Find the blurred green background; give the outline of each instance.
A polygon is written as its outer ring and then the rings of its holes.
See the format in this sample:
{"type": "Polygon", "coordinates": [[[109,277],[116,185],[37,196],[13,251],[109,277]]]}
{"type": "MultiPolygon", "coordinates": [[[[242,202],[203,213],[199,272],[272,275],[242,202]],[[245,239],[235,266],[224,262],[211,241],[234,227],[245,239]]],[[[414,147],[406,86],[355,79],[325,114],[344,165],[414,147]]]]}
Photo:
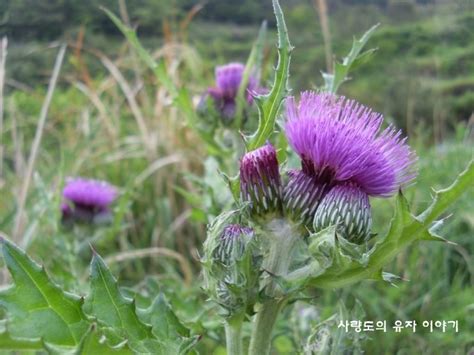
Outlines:
{"type": "MultiPolygon", "coordinates": [[[[212,160],[206,159],[205,149],[170,103],[167,93],[155,81],[99,6],[106,7],[137,28],[140,40],[158,58],[165,58],[174,81],[184,85],[197,99],[213,83],[214,67],[231,61],[245,62],[262,20],[270,21],[262,80],[270,82],[276,57],[274,20],[270,1],[114,0],[0,0],[0,37],[8,36],[2,118],[0,168],[0,230],[25,248],[38,260],[42,260],[56,281],[75,292],[83,293],[90,254],[88,243],[92,242],[120,276],[121,283],[144,295],[158,287],[149,279],[156,278],[181,317],[194,324],[195,333],[207,331],[198,347],[202,353],[224,354],[223,337],[214,311],[200,291],[198,252],[205,237],[206,207],[216,203],[207,200],[205,186],[222,186],[212,160]],[[99,228],[82,226],[68,231],[61,227],[58,207],[63,177],[77,175],[105,179],[122,188],[112,224],[99,228]],[[59,44],[68,43],[67,55],[51,104],[25,206],[18,217],[19,197],[38,119],[59,44]],[[145,121],[149,134],[143,137],[136,122],[145,121]],[[13,228],[20,217],[19,231],[13,228]],[[154,152],[148,156],[143,146],[154,152]],[[182,279],[190,285],[182,288],[182,279]]],[[[469,0],[328,0],[325,15],[318,0],[281,0],[294,50],[292,59],[290,83],[294,93],[322,85],[321,71],[327,71],[328,58],[341,59],[350,49],[353,35],[359,37],[375,23],[382,23],[367,46],[379,48],[373,57],[351,73],[352,80],[343,85],[340,92],[384,113],[386,120],[403,129],[419,156],[420,179],[405,192],[417,212],[429,203],[431,190],[446,187],[473,157],[474,91],[474,3],[469,0]]],[[[420,327],[417,332],[376,332],[356,341],[367,354],[466,354],[474,348],[474,198],[472,188],[456,205],[442,227],[442,234],[457,245],[426,243],[410,248],[396,259],[388,270],[410,281],[399,281],[396,288],[386,284],[365,282],[343,291],[317,293],[314,307],[304,308],[311,317],[298,317],[300,304],[281,319],[275,341],[275,354],[294,354],[301,350],[310,329],[335,312],[341,299],[349,308],[356,297],[365,311],[363,319],[395,321],[400,320],[459,320],[460,333],[436,331],[431,333],[420,327]]],[[[390,201],[374,200],[375,230],[381,233],[388,227],[391,211],[390,201]]]]}

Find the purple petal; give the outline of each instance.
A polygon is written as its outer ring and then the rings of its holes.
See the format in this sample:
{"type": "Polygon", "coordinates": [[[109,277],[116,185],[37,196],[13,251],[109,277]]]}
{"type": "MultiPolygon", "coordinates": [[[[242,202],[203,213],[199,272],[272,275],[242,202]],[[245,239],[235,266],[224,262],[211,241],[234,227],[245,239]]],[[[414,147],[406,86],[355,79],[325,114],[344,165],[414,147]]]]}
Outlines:
{"type": "Polygon", "coordinates": [[[346,181],[354,183],[369,195],[380,196],[390,196],[402,186],[412,181],[416,175],[412,167],[416,157],[401,136],[401,132],[390,126],[379,134],[383,119],[382,115],[354,101],[328,94],[309,92],[303,92],[298,106],[292,97],[287,100],[287,121],[285,129],[289,143],[302,159],[303,171],[319,178],[325,182],[333,183],[346,181]]]}

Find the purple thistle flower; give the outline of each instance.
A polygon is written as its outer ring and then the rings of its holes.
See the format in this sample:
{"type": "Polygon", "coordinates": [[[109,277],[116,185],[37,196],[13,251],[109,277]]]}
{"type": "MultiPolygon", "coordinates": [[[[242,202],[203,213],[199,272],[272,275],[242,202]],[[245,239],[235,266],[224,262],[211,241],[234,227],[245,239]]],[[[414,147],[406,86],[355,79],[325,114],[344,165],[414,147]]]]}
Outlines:
{"type": "Polygon", "coordinates": [[[61,207],[63,218],[90,222],[97,218],[107,217],[110,213],[109,208],[111,204],[117,197],[117,191],[115,187],[104,181],[80,178],[67,178],[63,191],[63,195],[64,201],[61,207]]]}
{"type": "Polygon", "coordinates": [[[370,234],[372,220],[371,215],[371,210],[368,195],[356,186],[349,184],[340,184],[332,188],[324,197],[318,207],[314,219],[314,230],[319,231],[332,225],[336,225],[336,230],[339,235],[352,242],[357,243],[361,243],[369,238],[370,234]]]}
{"type": "Polygon", "coordinates": [[[406,138],[401,138],[401,132],[390,126],[380,132],[383,116],[354,101],[332,95],[312,92],[304,92],[297,107],[293,98],[289,99],[287,103],[287,121],[285,129],[289,143],[302,159],[302,169],[306,174],[317,177],[319,181],[334,184],[344,182],[351,182],[356,185],[368,195],[386,197],[390,196],[402,186],[411,182],[417,176],[412,167],[416,157],[406,143],[406,138]]]}
{"type": "Polygon", "coordinates": [[[300,157],[302,166],[301,171],[293,173],[284,189],[284,203],[285,211],[291,210],[307,224],[312,217],[315,231],[319,231],[331,225],[336,225],[338,234],[353,242],[359,243],[369,239],[371,223],[371,212],[368,196],[388,197],[415,178],[416,173],[412,166],[416,158],[399,131],[390,125],[382,131],[383,116],[352,100],[326,93],[303,92],[298,106],[293,97],[287,100],[287,121],[285,130],[289,143],[300,157]]]}
{"type": "Polygon", "coordinates": [[[253,151],[246,153],[242,159],[240,165],[240,192],[242,201],[249,202],[252,212],[258,215],[263,215],[272,212],[276,212],[281,210],[281,181],[279,171],[279,167],[275,149],[269,142],[267,144],[253,151]]]}
{"type": "MultiPolygon", "coordinates": [[[[217,108],[225,119],[231,119],[234,117],[236,108],[236,98],[242,80],[245,67],[242,63],[230,63],[225,65],[216,67],[215,71],[216,81],[216,86],[208,89],[209,95],[213,98],[217,108]]],[[[255,77],[250,75],[248,81],[246,100],[248,105],[251,105],[253,101],[252,93],[262,91],[258,87],[258,83],[255,77]]]]}

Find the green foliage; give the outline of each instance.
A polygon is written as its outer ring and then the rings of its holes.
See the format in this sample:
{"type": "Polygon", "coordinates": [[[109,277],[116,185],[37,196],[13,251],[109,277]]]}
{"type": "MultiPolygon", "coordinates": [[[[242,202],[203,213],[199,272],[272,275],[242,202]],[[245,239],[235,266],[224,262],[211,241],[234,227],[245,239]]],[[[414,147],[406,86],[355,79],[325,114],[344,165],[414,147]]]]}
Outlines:
{"type": "Polygon", "coordinates": [[[5,240],[1,240],[4,260],[12,275],[15,284],[0,293],[0,304],[5,308],[9,315],[9,320],[7,328],[12,337],[36,339],[49,343],[72,347],[77,346],[88,327],[87,320],[81,308],[83,300],[76,296],[63,292],[58,286],[51,282],[44,269],[33,263],[19,248],[5,240]]]}
{"type": "Polygon", "coordinates": [[[386,236],[378,240],[371,250],[361,256],[360,260],[355,260],[340,250],[336,252],[337,260],[344,259],[343,263],[337,262],[325,268],[324,272],[308,281],[311,285],[320,288],[336,288],[345,286],[363,279],[383,279],[382,268],[406,247],[418,240],[427,240],[444,241],[444,239],[435,234],[435,220],[468,189],[474,179],[474,165],[472,161],[467,168],[450,187],[436,192],[432,204],[421,214],[415,217],[410,212],[408,202],[400,192],[397,199],[395,211],[390,228],[386,236]]]}
{"type": "Polygon", "coordinates": [[[98,254],[94,253],[91,265],[91,292],[86,303],[86,309],[90,309],[90,314],[95,316],[97,320],[107,326],[119,331],[121,336],[135,341],[141,341],[151,339],[151,328],[141,322],[136,314],[135,306],[134,302],[123,297],[120,292],[118,285],[102,259],[98,254]]]}
{"type": "Polygon", "coordinates": [[[259,111],[259,121],[257,131],[251,136],[246,138],[248,151],[251,151],[263,145],[266,141],[273,134],[276,119],[282,102],[289,92],[288,83],[290,60],[293,48],[289,42],[288,32],[282,11],[278,1],[273,0],[274,11],[277,23],[278,35],[278,62],[275,71],[275,76],[273,85],[269,93],[265,95],[260,95],[255,98],[259,111]]]}
{"type": "Polygon", "coordinates": [[[64,291],[49,278],[44,269],[35,263],[21,250],[9,241],[1,239],[2,249],[5,263],[13,277],[14,285],[0,292],[0,304],[7,312],[7,321],[0,335],[0,349],[36,349],[45,348],[51,353],[63,353],[70,352],[80,354],[116,354],[146,353],[165,354],[172,353],[185,354],[194,346],[198,338],[190,336],[189,330],[182,325],[169,306],[160,294],[151,307],[138,316],[135,302],[123,296],[116,281],[99,255],[95,253],[91,264],[91,290],[86,302],[81,298],[64,291]],[[142,317],[148,324],[142,322],[142,317]]]}
{"type": "Polygon", "coordinates": [[[379,25],[375,25],[365,32],[363,36],[359,39],[353,39],[352,47],[348,55],[343,59],[342,63],[335,61],[334,64],[334,73],[331,74],[322,72],[325,83],[323,90],[335,94],[343,82],[347,81],[350,70],[355,68],[369,59],[374,53],[377,50],[373,48],[361,53],[361,52],[364,47],[379,25]]]}
{"type": "MultiPolygon", "coordinates": [[[[14,284],[0,292],[3,319],[0,324],[0,349],[23,353],[45,350],[51,353],[131,354],[135,352],[184,353],[193,345],[201,354],[223,353],[224,334],[215,307],[202,296],[199,277],[193,278],[191,287],[183,287],[180,268],[182,259],[196,271],[199,263],[188,257],[201,243],[204,226],[223,209],[232,208],[232,199],[217,171],[231,171],[244,148],[234,155],[221,154],[226,142],[215,142],[214,131],[202,129],[203,120],[195,116],[191,98],[210,82],[211,67],[232,60],[247,60],[248,69],[255,52],[263,54],[263,76],[269,76],[274,57],[259,38],[248,56],[256,27],[202,21],[206,19],[218,20],[214,11],[236,10],[227,17],[235,21],[260,20],[260,9],[269,9],[270,2],[244,7],[220,1],[212,1],[190,26],[187,38],[208,59],[192,68],[180,64],[180,87],[175,87],[167,71],[171,69],[150,50],[162,44],[160,20],[165,16],[184,17],[176,11],[182,0],[169,4],[149,0],[127,4],[133,26],[138,23],[139,44],[136,33],[116,19],[114,26],[91,0],[60,5],[13,1],[0,4],[9,37],[4,125],[1,134],[4,161],[0,178],[0,231],[8,233],[17,212],[15,200],[24,162],[44,96],[42,85],[55,52],[44,50],[45,43],[19,43],[17,38],[72,38],[70,25],[87,24],[83,55],[91,80],[87,88],[97,95],[106,115],[110,115],[120,136],[106,139],[96,104],[68,84],[84,80],[73,49],[60,87],[56,89],[25,213],[30,219],[20,242],[33,257],[43,261],[50,276],[7,241],[2,242],[6,264],[12,271],[14,284]],[[66,175],[81,174],[107,179],[120,187],[121,195],[114,208],[113,225],[62,227],[60,222],[61,182],[66,175]],[[157,156],[165,158],[172,149],[188,159],[175,169],[170,166],[156,174],[151,162],[143,157],[132,116],[118,87],[96,58],[90,56],[90,49],[98,48],[111,57],[121,53],[116,63],[126,79],[137,83],[136,99],[150,126],[150,136],[157,140],[157,156]],[[113,262],[113,270],[128,288],[119,288],[105,264],[95,260],[96,279],[85,305],[77,295],[88,289],[86,272],[91,241],[108,258],[119,258],[136,249],[179,251],[183,257],[178,264],[161,254],[113,262]],[[201,145],[174,124],[187,118],[189,127],[198,127],[210,141],[205,145],[214,156],[202,159],[201,145]],[[154,111],[163,98],[156,93],[162,89],[173,94],[175,106],[181,110],[176,116],[167,109],[154,111]],[[134,52],[119,51],[123,41],[116,27],[123,31],[134,52]],[[72,7],[79,9],[68,14],[68,29],[60,12],[72,7]],[[150,79],[140,63],[135,67],[135,54],[154,75],[150,79]],[[146,179],[135,182],[141,172],[153,171],[146,179]],[[97,297],[104,297],[116,303],[97,302],[97,297]],[[204,335],[199,344],[193,334],[204,335]],[[22,21],[32,26],[20,28],[22,21]],[[179,178],[185,169],[186,180],[179,178]],[[167,124],[153,126],[158,120],[167,124]],[[49,323],[39,319],[44,314],[49,323]]],[[[342,92],[382,111],[410,133],[410,145],[417,147],[421,172],[416,185],[394,200],[398,212],[392,222],[391,237],[381,240],[372,254],[353,253],[332,234],[315,251],[319,261],[324,260],[329,274],[342,270],[342,280],[351,287],[330,283],[316,261],[310,264],[312,272],[320,272],[312,280],[318,288],[303,298],[317,303],[317,307],[305,305],[315,313],[300,335],[296,322],[303,318],[302,308],[287,309],[276,326],[275,351],[279,353],[298,353],[310,334],[315,341],[330,333],[339,343],[352,342],[367,353],[421,353],[469,352],[473,336],[472,297],[473,199],[465,193],[451,217],[428,223],[429,217],[441,213],[454,196],[442,192],[427,213],[418,215],[431,200],[429,187],[444,187],[471,156],[469,129],[454,122],[470,116],[473,105],[473,79],[472,12],[442,14],[441,7],[415,9],[409,20],[389,18],[379,7],[355,4],[345,8],[331,1],[330,20],[333,44],[336,54],[352,44],[344,39],[377,21],[384,24],[370,39],[379,50],[368,65],[350,68],[356,78],[341,87],[342,92]],[[401,332],[371,333],[371,340],[344,338],[335,325],[336,319],[365,317],[344,311],[331,318],[338,299],[345,300],[355,294],[366,311],[365,319],[416,320],[418,324],[427,319],[459,319],[460,333],[401,332]],[[445,121],[447,134],[456,128],[456,141],[425,148],[433,129],[445,121]],[[438,240],[437,234],[444,235],[452,243],[423,243],[423,238],[438,240]],[[358,282],[362,277],[397,283],[397,288],[385,282],[358,282]],[[387,269],[401,277],[381,271],[382,259],[387,269]],[[396,257],[387,257],[393,248],[401,251],[396,257]],[[412,230],[415,241],[407,237],[412,230]]],[[[319,84],[313,82],[324,57],[315,14],[308,3],[285,2],[285,18],[298,52],[291,59],[294,69],[290,78],[293,89],[319,84]]],[[[374,200],[371,204],[378,220],[374,229],[384,235],[391,217],[391,202],[374,200]]],[[[261,141],[277,137],[280,162],[284,162],[287,144],[283,134],[273,135],[274,122],[263,129],[261,141]]],[[[117,1],[103,0],[99,3],[117,12],[117,1]]],[[[291,291],[291,282],[273,277],[291,291]]],[[[249,128],[257,125],[249,115],[249,128]]]]}

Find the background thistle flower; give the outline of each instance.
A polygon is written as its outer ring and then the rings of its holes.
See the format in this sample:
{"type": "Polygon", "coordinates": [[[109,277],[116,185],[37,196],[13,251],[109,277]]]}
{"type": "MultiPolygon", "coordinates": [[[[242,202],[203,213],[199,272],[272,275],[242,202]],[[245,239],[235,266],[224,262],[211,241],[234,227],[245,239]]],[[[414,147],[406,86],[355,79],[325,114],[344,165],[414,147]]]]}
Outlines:
{"type": "Polygon", "coordinates": [[[302,171],[294,172],[285,188],[285,210],[293,209],[295,214],[300,214],[302,219],[308,219],[307,212],[315,211],[314,227],[318,230],[332,224],[339,224],[338,233],[355,241],[364,240],[370,233],[370,205],[367,196],[389,197],[402,186],[411,182],[416,175],[412,167],[416,157],[401,136],[401,132],[390,126],[380,132],[383,119],[381,115],[354,101],[326,93],[303,92],[298,106],[293,98],[289,98],[287,104],[287,121],[285,130],[289,143],[301,159],[302,171]]]}
{"type": "MultiPolygon", "coordinates": [[[[245,67],[242,63],[230,63],[225,65],[216,67],[215,71],[216,83],[215,81],[216,86],[208,89],[208,93],[213,99],[217,109],[221,114],[224,119],[228,121],[234,118],[236,107],[236,100],[238,91],[242,80],[245,67]]],[[[253,104],[253,98],[251,93],[259,90],[257,80],[254,76],[250,76],[248,82],[246,100],[248,105],[253,104]]]]}
{"type": "Polygon", "coordinates": [[[242,201],[250,203],[250,207],[253,214],[262,216],[266,214],[274,212],[279,213],[281,210],[281,182],[278,162],[275,149],[269,142],[267,144],[255,150],[245,154],[240,163],[240,191],[242,201]]]}
{"type": "Polygon", "coordinates": [[[117,191],[115,187],[104,181],[84,178],[67,178],[63,191],[63,195],[64,201],[61,206],[63,220],[70,220],[86,222],[101,221],[110,218],[110,206],[117,196],[117,191]]]}

